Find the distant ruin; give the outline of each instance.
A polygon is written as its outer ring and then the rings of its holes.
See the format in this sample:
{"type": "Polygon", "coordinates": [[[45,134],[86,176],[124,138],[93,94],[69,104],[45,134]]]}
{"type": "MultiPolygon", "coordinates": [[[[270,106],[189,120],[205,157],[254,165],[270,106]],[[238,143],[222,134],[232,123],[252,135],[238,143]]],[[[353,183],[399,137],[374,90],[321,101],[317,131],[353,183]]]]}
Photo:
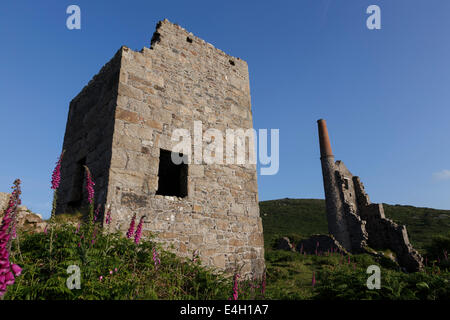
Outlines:
{"type": "Polygon", "coordinates": [[[385,217],[383,205],[371,203],[358,176],[353,176],[341,160],[335,162],[325,120],[319,119],[318,124],[322,169],[329,231],[346,250],[352,253],[363,253],[367,247],[377,250],[390,249],[395,255],[400,266],[411,272],[420,270],[423,266],[422,257],[412,246],[409,241],[405,225],[398,225],[385,217]]]}
{"type": "MultiPolygon", "coordinates": [[[[95,203],[101,205],[101,212],[109,205],[112,210],[112,226],[125,233],[134,214],[139,218],[145,216],[143,234],[156,233],[156,240],[183,257],[191,257],[196,249],[203,263],[231,273],[240,268],[240,275],[261,276],[265,268],[262,223],[259,215],[256,164],[208,164],[203,163],[175,164],[171,161],[171,152],[178,142],[171,139],[174,130],[182,128],[192,131],[195,121],[202,121],[204,131],[211,127],[223,131],[227,129],[253,129],[248,67],[245,61],[227,54],[177,25],[165,20],[158,23],[149,48],[145,47],[138,52],[123,46],[114,56],[71,102],[63,145],[65,151],[61,171],[62,180],[58,194],[57,214],[70,211],[86,204],[86,196],[83,190],[85,184],[83,166],[89,167],[95,181],[95,203]]],[[[199,143],[207,146],[208,140],[199,143]]]]}

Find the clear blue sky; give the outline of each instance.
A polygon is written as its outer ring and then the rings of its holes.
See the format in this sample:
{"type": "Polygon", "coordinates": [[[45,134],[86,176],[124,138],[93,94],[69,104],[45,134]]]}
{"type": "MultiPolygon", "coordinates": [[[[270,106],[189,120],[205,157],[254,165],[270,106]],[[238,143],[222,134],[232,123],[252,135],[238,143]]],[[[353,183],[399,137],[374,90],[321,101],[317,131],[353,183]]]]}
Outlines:
{"type": "Polygon", "coordinates": [[[255,128],[280,128],[280,171],[276,176],[258,176],[260,200],[283,198],[323,198],[323,192],[316,122],[320,118],[327,119],[334,153],[337,159],[343,160],[354,174],[361,176],[372,201],[450,209],[450,171],[450,119],[450,1],[442,0],[415,1],[409,0],[383,1],[379,0],[213,1],[102,1],[3,1],[0,5],[0,109],[0,191],[7,192],[16,176],[23,180],[23,203],[48,218],[52,194],[50,188],[51,171],[61,150],[70,100],[77,94],[122,45],[139,50],[144,46],[148,46],[157,21],[167,18],[228,53],[246,60],[249,65],[254,122],[255,128]],[[365,9],[373,3],[381,7],[382,30],[367,30],[365,9]],[[81,7],[81,30],[67,30],[66,25],[66,9],[71,3],[81,7]]]}

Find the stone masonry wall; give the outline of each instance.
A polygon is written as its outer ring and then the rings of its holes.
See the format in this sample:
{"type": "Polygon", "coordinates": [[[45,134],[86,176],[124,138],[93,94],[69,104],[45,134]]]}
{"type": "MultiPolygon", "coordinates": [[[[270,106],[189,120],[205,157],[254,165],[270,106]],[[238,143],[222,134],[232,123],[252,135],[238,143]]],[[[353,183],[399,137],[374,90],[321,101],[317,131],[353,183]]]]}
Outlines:
{"type": "Polygon", "coordinates": [[[361,220],[359,206],[357,200],[354,183],[353,182],[353,176],[351,173],[342,161],[336,161],[335,166],[336,183],[340,196],[340,201],[343,205],[342,209],[350,240],[350,251],[355,252],[363,252],[367,242],[368,235],[365,226],[367,221],[361,220]]]}
{"type": "Polygon", "coordinates": [[[70,211],[86,204],[86,193],[83,188],[85,184],[83,163],[88,166],[95,180],[95,203],[102,204],[106,201],[113,134],[114,130],[114,116],[116,105],[121,55],[121,49],[112,60],[105,65],[101,70],[77,96],[71,101],[70,105],[63,146],[64,153],[61,165],[61,182],[58,192],[57,213],[70,211]]]}
{"type": "Polygon", "coordinates": [[[336,165],[334,160],[334,156],[321,156],[322,170],[326,204],[327,220],[329,233],[333,235],[341,244],[346,250],[351,251],[352,249],[352,244],[345,215],[344,205],[342,201],[342,195],[337,181],[336,170],[336,165]]]}
{"type": "Polygon", "coordinates": [[[341,200],[343,204],[343,213],[346,221],[351,242],[351,252],[355,253],[360,252],[364,252],[366,246],[378,250],[391,249],[395,254],[399,265],[410,271],[418,271],[422,266],[422,258],[416,250],[410,244],[405,226],[400,226],[384,216],[383,204],[375,204],[371,203],[362,183],[358,176],[353,176],[342,161],[336,161],[335,166],[336,181],[338,189],[340,190],[341,200]]]}
{"type": "Polygon", "coordinates": [[[393,221],[385,217],[383,205],[371,203],[368,196],[364,190],[364,186],[358,177],[353,177],[357,201],[360,209],[360,217],[366,222],[365,226],[368,236],[367,242],[369,246],[375,249],[389,249],[394,252],[400,265],[409,271],[419,271],[423,266],[423,260],[419,253],[412,247],[407,234],[406,226],[397,224],[393,221]]]}
{"type": "MultiPolygon", "coordinates": [[[[110,63],[103,68],[96,81],[82,91],[88,94],[95,87],[96,92],[104,92],[105,85],[111,84],[111,88],[103,93],[99,103],[86,102],[92,97],[80,98],[71,104],[64,146],[66,150],[63,162],[62,178],[64,186],[64,198],[69,193],[73,162],[83,154],[78,150],[87,150],[87,166],[93,166],[96,194],[100,194],[98,201],[112,208],[112,225],[125,233],[134,214],[139,218],[145,216],[143,234],[153,233],[157,235],[157,240],[180,255],[190,257],[194,250],[198,250],[203,263],[230,272],[240,268],[240,274],[260,277],[264,269],[264,258],[262,224],[259,214],[257,187],[256,165],[189,163],[188,168],[188,190],[186,197],[155,195],[158,188],[158,173],[160,150],[172,150],[177,141],[171,141],[172,131],[181,128],[188,129],[193,137],[194,121],[202,121],[202,133],[211,127],[220,130],[225,138],[225,129],[253,128],[252,119],[248,69],[246,62],[228,55],[176,25],[165,20],[158,23],[150,48],[143,48],[139,53],[123,46],[110,63]],[[104,121],[99,131],[89,140],[90,127],[86,125],[78,133],[74,128],[87,119],[88,112],[97,121],[104,121]],[[95,141],[92,146],[81,146],[86,142],[95,141]],[[101,159],[96,166],[99,155],[98,150],[103,150],[101,159]],[[102,193],[107,193],[106,201],[102,193]]],[[[210,141],[204,139],[203,146],[207,146],[210,141]]]]}

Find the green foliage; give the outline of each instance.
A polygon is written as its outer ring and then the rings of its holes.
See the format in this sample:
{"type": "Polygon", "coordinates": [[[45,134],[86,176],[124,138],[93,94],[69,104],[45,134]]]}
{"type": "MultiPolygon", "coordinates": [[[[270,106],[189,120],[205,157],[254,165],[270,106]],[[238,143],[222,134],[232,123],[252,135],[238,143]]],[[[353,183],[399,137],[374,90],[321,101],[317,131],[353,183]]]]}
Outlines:
{"type": "MultiPolygon", "coordinates": [[[[266,248],[271,246],[274,240],[280,237],[297,234],[300,237],[307,237],[313,234],[328,234],[326,215],[325,201],[320,199],[286,199],[263,201],[259,203],[264,232],[264,236],[266,248]]],[[[431,244],[432,238],[436,235],[446,234],[450,228],[450,210],[439,210],[407,206],[383,204],[386,216],[398,223],[407,226],[408,234],[411,242],[415,248],[424,253],[427,246],[431,244]]]]}
{"type": "Polygon", "coordinates": [[[221,274],[214,272],[188,260],[182,260],[171,253],[160,249],[152,241],[144,241],[137,245],[131,240],[117,234],[103,234],[99,228],[92,244],[93,235],[86,226],[77,232],[75,227],[68,225],[60,225],[55,228],[52,256],[49,251],[50,235],[42,233],[20,235],[20,254],[16,245],[13,248],[13,260],[23,267],[22,275],[18,277],[15,284],[8,289],[5,299],[170,299],[226,299],[231,295],[232,283],[221,274]],[[79,266],[81,273],[81,289],[68,289],[66,283],[70,275],[66,269],[71,265],[79,266]],[[157,268],[152,258],[153,247],[157,249],[162,263],[157,268]]]}
{"type": "Polygon", "coordinates": [[[386,216],[400,224],[407,226],[408,234],[411,242],[415,248],[424,253],[426,253],[426,249],[431,243],[434,236],[447,234],[450,227],[450,210],[439,210],[427,208],[423,208],[410,206],[392,205],[383,204],[385,210],[386,216]]]}
{"type": "Polygon", "coordinates": [[[261,202],[260,207],[265,240],[265,252],[267,272],[267,291],[266,298],[273,299],[417,299],[450,299],[449,281],[450,277],[448,261],[443,258],[443,250],[449,251],[449,237],[439,237],[432,241],[433,236],[447,233],[450,225],[450,211],[437,210],[407,206],[393,206],[384,204],[386,216],[401,224],[407,225],[410,240],[419,250],[430,254],[430,267],[426,269],[426,273],[422,272],[411,274],[402,273],[393,261],[386,257],[393,254],[387,250],[384,256],[377,257],[367,254],[352,255],[348,264],[348,257],[334,254],[328,256],[304,255],[294,252],[274,250],[275,239],[286,236],[294,243],[313,234],[328,233],[324,200],[308,199],[281,199],[261,202]],[[370,275],[365,272],[370,265],[377,265],[381,267],[381,290],[369,290],[365,284],[370,275]],[[316,276],[316,285],[312,286],[313,271],[316,276]],[[440,256],[440,265],[435,259],[440,256]]]}
{"type": "Polygon", "coordinates": [[[327,225],[325,211],[325,204],[324,200],[312,199],[286,199],[259,202],[261,216],[263,224],[264,238],[266,247],[270,246],[275,239],[289,235],[301,235],[306,237],[318,233],[327,233],[327,225]]]}
{"type": "Polygon", "coordinates": [[[427,257],[431,260],[436,262],[443,267],[450,268],[450,262],[448,257],[450,253],[450,232],[445,235],[438,235],[432,238],[431,242],[426,248],[427,253],[427,257]]]}
{"type": "Polygon", "coordinates": [[[351,255],[349,264],[348,256],[343,256],[339,254],[321,255],[304,255],[294,252],[273,250],[269,249],[266,253],[267,277],[267,291],[266,298],[287,300],[296,299],[330,300],[334,299],[349,300],[370,300],[374,299],[395,300],[425,300],[450,299],[450,272],[436,267],[431,267],[422,272],[408,274],[398,271],[397,268],[383,267],[384,258],[365,254],[351,255]],[[366,282],[370,274],[365,273],[369,265],[379,265],[381,270],[381,290],[371,290],[367,288],[366,282]],[[316,278],[316,285],[312,287],[312,277],[314,271],[316,278]]]}
{"type": "Polygon", "coordinates": [[[331,300],[335,299],[342,300],[442,300],[450,300],[450,273],[448,272],[439,274],[431,273],[420,272],[409,274],[394,271],[389,269],[381,268],[381,289],[367,289],[366,281],[369,275],[365,273],[366,268],[359,268],[353,269],[345,265],[337,267],[324,269],[319,275],[317,285],[315,288],[316,294],[314,298],[331,300]]]}
{"type": "MultiPolygon", "coordinates": [[[[51,251],[50,246],[50,233],[23,234],[19,235],[20,243],[13,242],[11,260],[23,267],[23,274],[16,278],[16,283],[9,287],[4,299],[229,299],[233,294],[233,280],[219,272],[202,267],[200,263],[177,257],[172,253],[163,250],[150,240],[146,240],[137,245],[119,234],[107,234],[97,225],[86,225],[90,211],[74,215],[57,216],[51,251]],[[71,265],[79,265],[81,273],[81,289],[67,289],[66,282],[69,276],[66,269],[71,265]],[[161,263],[157,268],[152,258],[154,247],[159,254],[161,263]],[[85,223],[78,232],[74,226],[83,219],[85,223]]],[[[324,200],[304,200],[284,199],[273,201],[267,201],[260,204],[266,243],[265,253],[267,273],[267,281],[264,295],[261,281],[252,280],[240,281],[238,285],[239,299],[392,299],[450,299],[450,276],[448,261],[444,257],[443,251],[450,251],[450,236],[445,216],[449,212],[401,206],[385,206],[388,216],[401,223],[407,224],[411,238],[428,257],[428,266],[425,271],[411,274],[402,273],[390,259],[369,254],[351,255],[349,264],[348,257],[338,254],[305,255],[294,252],[273,250],[274,239],[287,235],[294,244],[312,234],[327,233],[324,200]],[[369,290],[365,284],[369,275],[365,272],[370,265],[381,266],[381,290],[369,290]],[[312,274],[315,273],[316,283],[312,285],[312,274]],[[421,224],[422,230],[414,229],[421,224]]]]}

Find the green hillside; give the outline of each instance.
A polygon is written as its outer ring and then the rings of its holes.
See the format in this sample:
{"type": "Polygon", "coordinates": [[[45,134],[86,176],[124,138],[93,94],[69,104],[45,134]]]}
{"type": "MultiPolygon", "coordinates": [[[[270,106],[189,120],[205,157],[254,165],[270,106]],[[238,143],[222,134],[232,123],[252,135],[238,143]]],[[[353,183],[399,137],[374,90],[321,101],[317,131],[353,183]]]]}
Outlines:
{"type": "MultiPolygon", "coordinates": [[[[325,201],[320,199],[292,199],[286,198],[284,199],[265,201],[260,202],[260,208],[263,225],[266,246],[270,246],[274,239],[281,236],[291,235],[308,236],[312,234],[323,233],[327,233],[327,226],[325,208],[325,201]]],[[[450,210],[440,210],[408,206],[383,204],[385,211],[387,217],[400,224],[406,225],[411,243],[420,251],[423,251],[426,246],[430,244],[433,236],[447,234],[450,229],[450,210]]]]}
{"type": "Polygon", "coordinates": [[[427,257],[426,268],[421,272],[408,274],[401,272],[386,258],[375,258],[367,254],[359,254],[344,258],[338,254],[308,255],[273,249],[274,240],[280,237],[287,236],[295,242],[312,234],[328,234],[324,200],[316,199],[284,199],[259,202],[264,231],[267,274],[267,299],[337,299],[350,300],[371,299],[394,300],[448,300],[450,296],[449,262],[445,252],[450,252],[450,211],[416,207],[384,204],[386,216],[398,223],[406,225],[410,239],[415,248],[427,257]],[[370,290],[366,288],[367,267],[374,264],[380,266],[383,276],[381,290],[370,290]],[[317,278],[317,285],[311,282],[317,278]]]}

